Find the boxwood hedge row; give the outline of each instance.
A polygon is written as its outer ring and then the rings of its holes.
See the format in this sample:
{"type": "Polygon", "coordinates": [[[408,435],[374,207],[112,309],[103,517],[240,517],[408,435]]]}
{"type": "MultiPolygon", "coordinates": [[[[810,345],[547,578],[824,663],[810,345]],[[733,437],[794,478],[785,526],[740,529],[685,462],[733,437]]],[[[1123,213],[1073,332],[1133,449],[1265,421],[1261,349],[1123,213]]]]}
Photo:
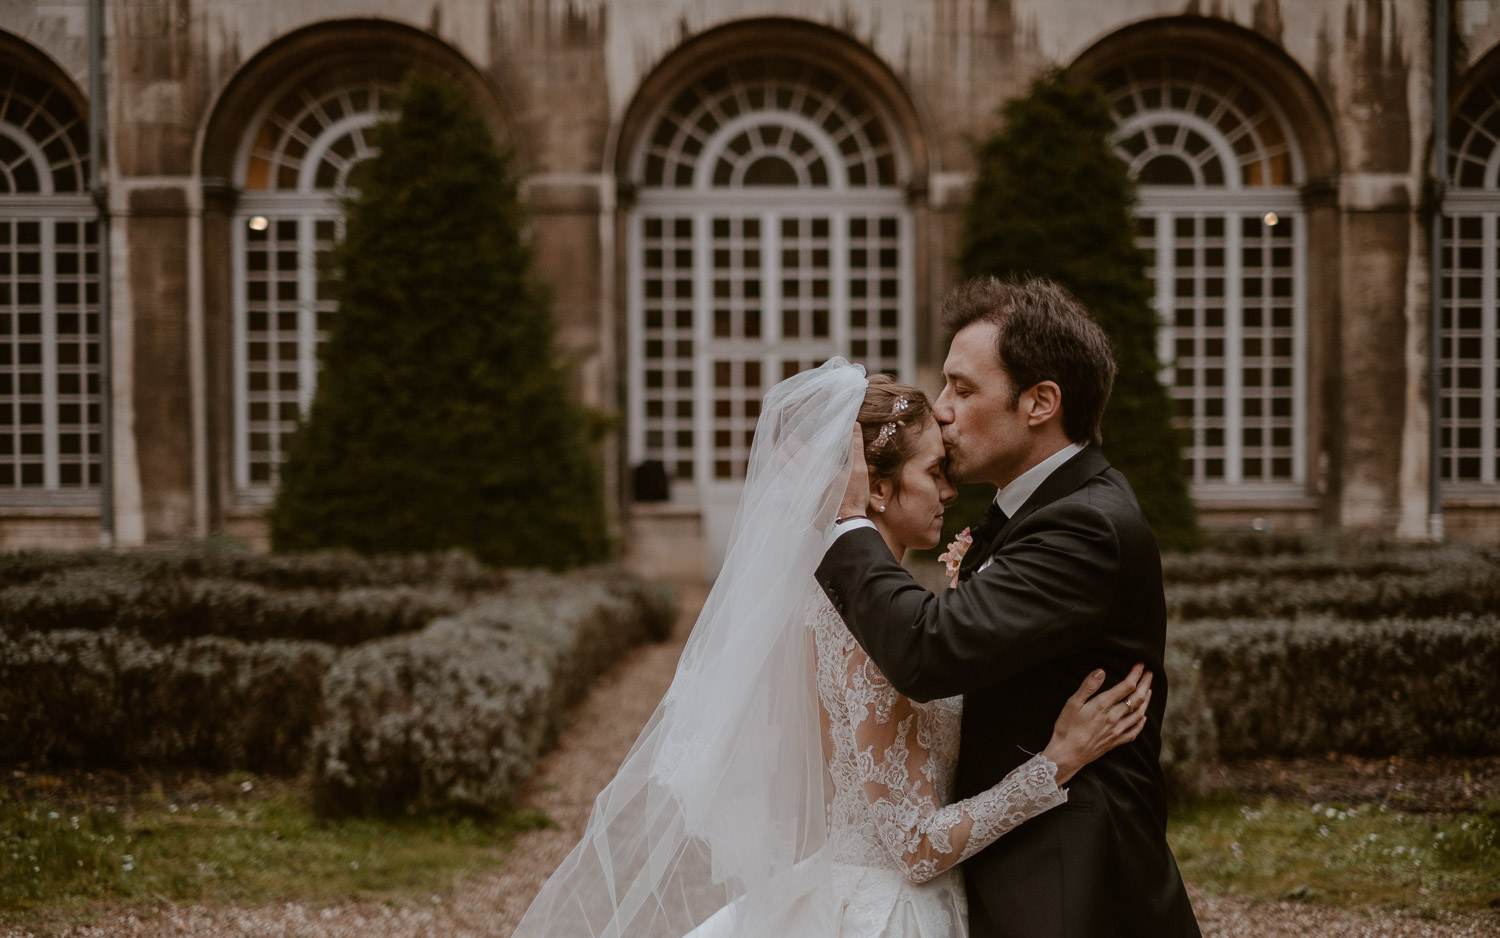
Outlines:
{"type": "Polygon", "coordinates": [[[1245,580],[1316,581],[1344,576],[1379,577],[1390,575],[1418,576],[1431,575],[1450,568],[1500,570],[1500,549],[1463,545],[1390,545],[1376,542],[1368,545],[1327,546],[1293,552],[1285,551],[1262,554],[1248,554],[1227,550],[1207,550],[1189,554],[1170,554],[1163,557],[1164,579],[1172,587],[1245,580]]]}
{"type": "Polygon", "coordinates": [[[1168,616],[1182,622],[1200,619],[1281,619],[1328,615],[1348,620],[1370,620],[1386,617],[1437,618],[1484,614],[1500,608],[1500,568],[1488,564],[1468,563],[1440,567],[1424,573],[1388,573],[1383,575],[1342,573],[1319,580],[1273,576],[1246,576],[1221,582],[1172,586],[1167,589],[1168,616]]]}
{"type": "Polygon", "coordinates": [[[421,554],[366,557],[349,551],[336,550],[288,554],[266,554],[243,550],[207,550],[196,547],[117,553],[103,550],[78,552],[26,551],[0,554],[0,585],[14,586],[73,570],[100,568],[121,571],[147,581],[178,579],[226,579],[255,584],[272,589],[338,589],[367,586],[436,586],[471,592],[503,588],[508,572],[482,566],[470,555],[461,551],[421,554]]]}
{"type": "Polygon", "coordinates": [[[1219,758],[1217,730],[1212,705],[1203,688],[1201,664],[1190,645],[1174,640],[1166,646],[1164,663],[1169,689],[1162,728],[1160,761],[1168,791],[1175,795],[1199,794],[1205,790],[1205,769],[1219,758]]]}
{"type": "Polygon", "coordinates": [[[194,765],[217,769],[241,768],[270,773],[294,773],[305,765],[311,729],[322,719],[321,683],[337,652],[330,644],[302,641],[243,642],[219,637],[201,637],[162,647],[116,628],[0,635],[0,763],[60,764],[82,766],[194,765]]]}
{"type": "Polygon", "coordinates": [[[26,583],[0,588],[0,630],[13,636],[37,631],[117,629],[160,645],[208,635],[248,640],[305,639],[344,645],[418,629],[439,616],[461,609],[469,596],[445,586],[355,586],[339,589],[275,588],[223,578],[147,577],[131,566],[98,566],[56,570],[26,583]]]}
{"type": "Polygon", "coordinates": [[[627,646],[666,635],[672,619],[671,599],[662,590],[614,568],[592,568],[561,575],[524,571],[468,583],[505,586],[473,595],[466,604],[452,587],[425,592],[415,586],[270,589],[251,583],[169,576],[149,582],[119,564],[53,565],[6,591],[6,626],[0,629],[0,763],[125,767],[186,765],[287,774],[313,769],[322,808],[332,811],[392,810],[421,806],[496,807],[530,768],[566,708],[627,646]],[[380,630],[402,627],[407,633],[393,637],[380,630]],[[71,589],[46,591],[60,581],[71,589]]]}
{"type": "Polygon", "coordinates": [[[1212,721],[1217,756],[1315,755],[1332,751],[1367,755],[1494,754],[1500,750],[1500,621],[1494,614],[1449,619],[1353,621],[1326,616],[1291,620],[1204,621],[1177,629],[1172,641],[1193,673],[1186,681],[1195,683],[1212,721]]]}
{"type": "MultiPolygon", "coordinates": [[[[562,574],[487,571],[462,555],[371,560],[340,554],[285,557],[184,551],[119,555],[0,555],[0,762],[97,766],[188,765],[282,773],[311,769],[318,806],[333,813],[439,807],[489,808],[503,803],[553,735],[568,704],[630,644],[667,634],[671,605],[650,585],[610,568],[562,574]]],[[[1161,761],[1175,790],[1194,791],[1208,761],[1254,755],[1500,753],[1500,550],[1454,548],[1297,549],[1292,541],[1262,553],[1220,551],[1167,559],[1172,622],[1166,666],[1171,685],[1161,761]]]]}
{"type": "Polygon", "coordinates": [[[1370,755],[1500,754],[1500,620],[1500,548],[1457,545],[1431,546],[1293,536],[1218,538],[1210,551],[1163,558],[1171,623],[1166,665],[1172,688],[1163,739],[1163,766],[1177,791],[1195,791],[1204,764],[1219,758],[1340,752],[1370,755]]]}
{"type": "Polygon", "coordinates": [[[416,633],[369,642],[343,654],[328,672],[322,693],[328,716],[315,733],[312,789],[317,807],[327,813],[444,809],[494,809],[504,804],[555,734],[568,705],[629,646],[647,639],[665,637],[672,621],[669,600],[630,577],[588,573],[522,581],[505,599],[489,599],[416,633]]]}

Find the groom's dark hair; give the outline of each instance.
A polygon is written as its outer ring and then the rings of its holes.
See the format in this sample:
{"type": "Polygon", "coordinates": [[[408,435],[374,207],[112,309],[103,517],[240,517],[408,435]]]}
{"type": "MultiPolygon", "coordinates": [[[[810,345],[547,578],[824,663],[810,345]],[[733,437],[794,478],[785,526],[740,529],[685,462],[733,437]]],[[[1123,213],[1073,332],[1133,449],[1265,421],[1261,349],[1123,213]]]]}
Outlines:
{"type": "Polygon", "coordinates": [[[1011,407],[1018,405],[1020,394],[1042,381],[1052,380],[1061,389],[1063,430],[1072,442],[1100,443],[1100,421],[1109,398],[1117,368],[1108,336],[1070,292],[1045,278],[1006,282],[992,277],[981,277],[955,288],[944,301],[943,326],[952,334],[977,321],[997,325],[997,356],[1011,383],[1011,407]]]}

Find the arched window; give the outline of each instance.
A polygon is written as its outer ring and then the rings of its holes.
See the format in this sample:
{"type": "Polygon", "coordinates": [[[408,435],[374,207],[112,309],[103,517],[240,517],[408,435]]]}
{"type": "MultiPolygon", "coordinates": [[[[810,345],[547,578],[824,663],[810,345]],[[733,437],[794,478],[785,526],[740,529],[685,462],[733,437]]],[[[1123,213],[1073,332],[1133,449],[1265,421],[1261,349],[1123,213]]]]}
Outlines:
{"type": "Polygon", "coordinates": [[[1443,481],[1459,486],[1494,486],[1500,479],[1500,371],[1500,326],[1497,322],[1497,283],[1500,279],[1500,236],[1497,232],[1500,201],[1500,83],[1480,84],[1464,98],[1450,129],[1449,189],[1443,219],[1442,341],[1438,353],[1441,363],[1441,470],[1443,481]]]}
{"type": "Polygon", "coordinates": [[[87,192],[87,122],[61,88],[24,69],[0,65],[0,504],[97,504],[100,469],[99,339],[95,211],[87,192]]]}
{"type": "Polygon", "coordinates": [[[1280,495],[1300,489],[1305,477],[1306,419],[1306,228],[1297,188],[1303,173],[1296,145],[1274,103],[1248,80],[1207,62],[1157,57],[1117,67],[1100,78],[1117,122],[1115,149],[1139,183],[1138,243],[1148,251],[1162,330],[1159,347],[1183,442],[1184,465],[1198,496],[1280,495]]]}
{"type": "Polygon", "coordinates": [[[300,414],[310,405],[316,382],[319,343],[326,339],[335,305],[327,291],[326,255],[342,234],[343,218],[336,199],[347,194],[351,169],[373,154],[366,132],[395,107],[395,82],[385,76],[350,80],[344,74],[298,83],[273,99],[252,124],[242,147],[238,173],[242,192],[233,226],[234,284],[234,473],[240,496],[263,500],[271,496],[286,444],[300,414]]]}
{"type": "Polygon", "coordinates": [[[818,64],[767,56],[715,67],[672,95],[634,154],[637,197],[629,218],[629,450],[632,463],[661,460],[677,500],[694,501],[708,486],[742,480],[761,399],[774,382],[839,354],[862,363],[871,371],[910,376],[912,369],[912,225],[901,186],[905,165],[885,121],[869,99],[844,79],[818,64]]]}

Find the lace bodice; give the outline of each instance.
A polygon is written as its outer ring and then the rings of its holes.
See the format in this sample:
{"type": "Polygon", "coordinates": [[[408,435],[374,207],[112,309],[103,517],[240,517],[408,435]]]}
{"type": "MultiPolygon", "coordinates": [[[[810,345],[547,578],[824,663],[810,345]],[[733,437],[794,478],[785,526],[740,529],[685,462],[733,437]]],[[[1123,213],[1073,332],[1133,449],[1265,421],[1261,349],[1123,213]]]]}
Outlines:
{"type": "Polygon", "coordinates": [[[1068,800],[1055,782],[1056,766],[1039,754],[1017,768],[994,788],[951,805],[953,769],[958,753],[961,697],[918,703],[899,694],[863,652],[828,601],[820,595],[811,619],[816,652],[816,683],[823,719],[825,760],[833,783],[829,838],[837,863],[899,869],[913,882],[925,882],[978,852],[1023,822],[1068,800]]]}

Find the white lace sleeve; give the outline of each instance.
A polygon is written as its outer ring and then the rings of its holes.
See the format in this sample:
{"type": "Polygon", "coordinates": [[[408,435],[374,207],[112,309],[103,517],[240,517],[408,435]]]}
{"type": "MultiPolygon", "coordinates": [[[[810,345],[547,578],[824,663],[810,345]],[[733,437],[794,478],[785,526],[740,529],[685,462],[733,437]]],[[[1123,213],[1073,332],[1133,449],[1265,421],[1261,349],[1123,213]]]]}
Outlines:
{"type": "Polygon", "coordinates": [[[880,837],[914,882],[924,882],[968,858],[1029,819],[1067,801],[1067,794],[1056,785],[1056,766],[1041,755],[1033,756],[990,790],[950,805],[939,804],[930,740],[925,739],[912,701],[897,692],[857,646],[846,661],[845,709],[854,723],[857,774],[873,810],[880,837]]]}

